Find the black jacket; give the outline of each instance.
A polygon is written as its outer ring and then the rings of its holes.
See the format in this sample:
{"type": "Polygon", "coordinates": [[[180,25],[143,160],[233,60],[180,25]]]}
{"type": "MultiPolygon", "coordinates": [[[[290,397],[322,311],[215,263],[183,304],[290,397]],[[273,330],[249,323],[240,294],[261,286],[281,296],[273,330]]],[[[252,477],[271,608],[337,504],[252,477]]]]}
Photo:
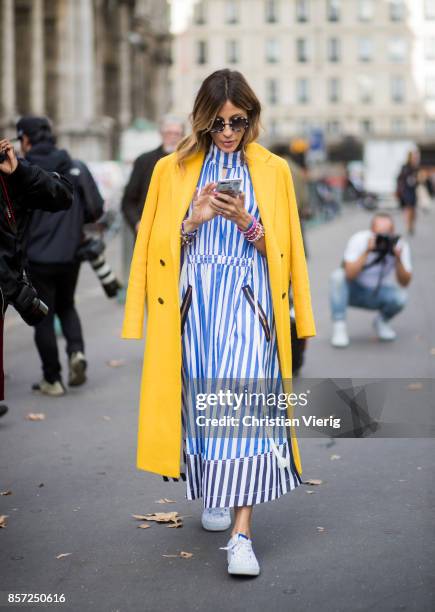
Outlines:
{"type": "Polygon", "coordinates": [[[72,159],[67,151],[57,148],[51,143],[45,142],[34,145],[26,155],[26,159],[48,171],[55,171],[66,176],[74,186],[74,194],[72,206],[67,210],[52,214],[39,210],[34,212],[29,226],[27,246],[27,257],[30,262],[41,263],[66,263],[73,262],[78,248],[82,240],[84,223],[88,221],[86,213],[88,200],[93,201],[88,204],[100,211],[96,216],[100,216],[103,208],[103,199],[88,168],[84,163],[72,159]]]}
{"type": "Polygon", "coordinates": [[[9,302],[18,291],[26,259],[25,254],[24,241],[32,210],[41,209],[54,212],[67,209],[71,206],[73,189],[71,183],[64,177],[54,173],[48,173],[24,160],[20,160],[16,169],[11,175],[0,172],[0,287],[4,302],[9,302]]]}
{"type": "Polygon", "coordinates": [[[121,205],[124,216],[126,220],[134,232],[136,225],[140,220],[148,191],[153,171],[157,161],[167,154],[161,145],[156,149],[141,155],[135,160],[132,172],[128,183],[125,189],[121,205]]]}

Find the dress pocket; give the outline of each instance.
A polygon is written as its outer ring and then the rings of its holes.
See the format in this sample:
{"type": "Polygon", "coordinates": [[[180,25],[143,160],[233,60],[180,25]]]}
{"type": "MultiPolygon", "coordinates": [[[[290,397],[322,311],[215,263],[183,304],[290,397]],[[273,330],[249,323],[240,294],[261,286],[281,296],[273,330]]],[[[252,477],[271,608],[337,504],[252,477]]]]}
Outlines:
{"type": "MultiPolygon", "coordinates": [[[[270,342],[270,328],[267,319],[266,315],[259,301],[257,301],[258,309],[258,316],[264,332],[267,341],[270,342]]],[[[252,288],[248,285],[244,285],[242,288],[244,294],[246,298],[255,315],[255,300],[252,288]]]]}
{"type": "Polygon", "coordinates": [[[187,316],[191,303],[192,299],[192,286],[188,285],[184,296],[182,302],[180,310],[181,318],[181,335],[183,332],[187,316]]]}

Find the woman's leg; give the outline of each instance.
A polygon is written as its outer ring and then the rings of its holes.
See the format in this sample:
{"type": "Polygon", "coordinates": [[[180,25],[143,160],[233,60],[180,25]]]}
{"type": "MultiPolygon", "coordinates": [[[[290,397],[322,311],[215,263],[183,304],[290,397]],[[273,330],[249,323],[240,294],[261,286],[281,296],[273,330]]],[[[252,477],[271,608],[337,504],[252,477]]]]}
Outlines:
{"type": "Polygon", "coordinates": [[[242,507],[234,507],[235,519],[233,529],[231,534],[232,536],[236,533],[241,533],[251,538],[251,525],[253,506],[246,506],[242,507]]]}

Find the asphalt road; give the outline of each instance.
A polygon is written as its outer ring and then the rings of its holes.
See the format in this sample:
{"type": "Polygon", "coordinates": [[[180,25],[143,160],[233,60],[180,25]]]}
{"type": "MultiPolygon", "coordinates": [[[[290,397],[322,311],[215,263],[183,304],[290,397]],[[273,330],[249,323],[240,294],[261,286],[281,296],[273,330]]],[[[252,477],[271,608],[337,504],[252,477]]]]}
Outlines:
{"type": "MultiPolygon", "coordinates": [[[[304,479],[322,479],[321,486],[304,485],[277,501],[255,508],[253,543],[263,571],[256,580],[233,579],[227,575],[224,547],[228,535],[205,533],[200,526],[201,502],[186,502],[184,483],[164,483],[160,477],[135,469],[137,411],[143,342],[119,340],[123,307],[104,298],[90,269],[85,267],[80,280],[79,305],[85,330],[90,367],[88,385],[58,400],[31,394],[29,386],[39,378],[39,366],[29,329],[8,312],[6,330],[8,414],[0,420],[0,490],[13,492],[0,497],[0,515],[8,515],[6,528],[0,530],[0,591],[4,600],[6,592],[65,594],[66,603],[50,607],[77,612],[224,610],[231,611],[259,610],[319,612],[383,611],[429,611],[435,608],[435,501],[434,490],[435,444],[434,439],[299,439],[304,479]],[[169,529],[163,524],[151,524],[150,529],[140,529],[131,515],[175,510],[185,517],[182,529],[169,529]],[[46,413],[43,422],[24,419],[29,412],[46,413]],[[182,551],[193,553],[192,558],[166,557],[182,551]],[[159,505],[154,502],[164,497],[176,500],[174,504],[159,505]],[[106,364],[111,360],[121,361],[116,368],[106,364]]],[[[370,314],[352,310],[349,315],[352,344],[344,351],[329,347],[328,273],[337,265],[349,233],[368,226],[369,216],[356,210],[329,224],[309,230],[310,270],[318,336],[309,342],[304,377],[395,378],[434,379],[435,358],[434,275],[434,214],[421,217],[417,235],[411,241],[415,271],[409,305],[394,325],[400,336],[395,343],[381,344],[373,337],[370,314]]],[[[118,269],[118,244],[110,246],[110,258],[118,269]]]]}

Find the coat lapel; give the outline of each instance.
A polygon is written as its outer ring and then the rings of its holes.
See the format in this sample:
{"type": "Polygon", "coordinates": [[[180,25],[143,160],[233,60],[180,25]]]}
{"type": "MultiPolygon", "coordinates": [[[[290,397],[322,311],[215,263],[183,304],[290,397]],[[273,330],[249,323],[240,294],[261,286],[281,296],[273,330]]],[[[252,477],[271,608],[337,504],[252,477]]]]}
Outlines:
{"type": "Polygon", "coordinates": [[[173,222],[178,231],[187,211],[195,191],[197,185],[205,155],[204,152],[199,152],[185,162],[185,167],[182,171],[176,164],[172,177],[172,198],[173,222]]]}
{"type": "Polygon", "coordinates": [[[258,149],[254,143],[247,146],[248,165],[255,194],[260,214],[261,221],[265,229],[266,237],[274,237],[274,222],[276,191],[276,167],[268,163],[269,153],[263,149],[258,149]]]}

